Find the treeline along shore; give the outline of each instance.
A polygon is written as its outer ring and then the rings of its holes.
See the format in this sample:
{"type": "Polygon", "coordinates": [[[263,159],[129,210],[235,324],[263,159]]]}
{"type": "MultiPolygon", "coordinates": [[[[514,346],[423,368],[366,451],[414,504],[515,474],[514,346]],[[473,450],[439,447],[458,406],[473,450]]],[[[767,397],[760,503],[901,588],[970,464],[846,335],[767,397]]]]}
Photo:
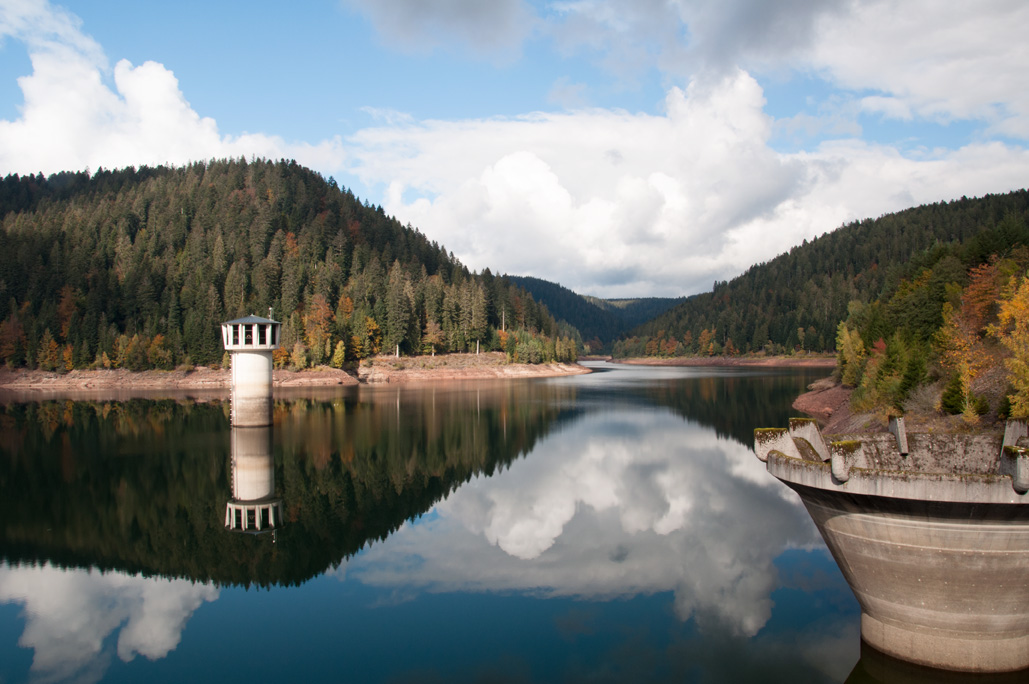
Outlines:
{"type": "Polygon", "coordinates": [[[734,356],[698,357],[639,357],[615,360],[619,363],[631,365],[700,367],[774,367],[781,368],[804,367],[813,367],[834,369],[837,362],[835,356],[827,355],[813,355],[777,356],[763,356],[741,357],[734,356]]]}
{"type": "MultiPolygon", "coordinates": [[[[590,373],[590,369],[577,363],[559,362],[535,364],[509,363],[505,354],[498,352],[487,352],[479,354],[454,354],[412,357],[376,356],[346,370],[323,366],[301,370],[277,369],[273,371],[273,387],[320,387],[370,385],[374,384],[552,377],[590,373]]],[[[59,372],[22,368],[18,369],[0,368],[0,393],[132,390],[227,390],[232,382],[230,369],[201,366],[171,370],[88,369],[59,372]]],[[[617,359],[618,364],[654,366],[794,368],[801,367],[835,368],[835,357],[810,355],[805,357],[716,357],[665,359],[653,358],[617,359]]],[[[590,357],[595,361],[611,361],[610,357],[590,357]]]]}
{"type": "Polygon", "coordinates": [[[251,313],[282,321],[280,347],[274,354],[275,367],[299,370],[326,365],[339,368],[388,352],[409,356],[501,350],[515,363],[573,362],[582,346],[577,333],[505,276],[471,272],[440,245],[358,199],[350,191],[293,162],[238,159],[195,163],[183,168],[161,167],[0,178],[0,364],[13,368],[64,371],[91,369],[170,370],[183,366],[225,366],[218,324],[251,313]]]}
{"type": "MultiPolygon", "coordinates": [[[[505,354],[497,352],[477,354],[455,354],[420,357],[405,357],[381,356],[370,358],[346,370],[323,366],[301,370],[280,369],[273,371],[273,386],[278,387],[323,387],[391,383],[545,377],[589,373],[589,368],[573,363],[544,363],[538,364],[508,363],[505,354]]],[[[131,371],[126,369],[74,370],[62,373],[38,370],[0,368],[0,393],[133,390],[228,390],[231,382],[231,373],[229,369],[201,367],[170,370],[131,371]]]]}

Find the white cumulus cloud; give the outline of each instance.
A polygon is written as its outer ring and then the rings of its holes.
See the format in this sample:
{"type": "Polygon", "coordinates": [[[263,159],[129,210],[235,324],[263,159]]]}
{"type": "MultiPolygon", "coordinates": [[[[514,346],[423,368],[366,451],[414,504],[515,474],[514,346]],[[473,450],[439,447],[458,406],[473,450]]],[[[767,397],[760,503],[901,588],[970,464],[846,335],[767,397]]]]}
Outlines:
{"type": "Polygon", "coordinates": [[[1024,38],[1029,28],[1029,5],[1018,0],[990,0],[974,3],[958,2],[871,0],[852,4],[846,13],[820,17],[805,63],[811,68],[825,73],[834,83],[854,91],[872,89],[893,100],[892,111],[910,111],[927,120],[951,121],[965,119],[984,121],[998,132],[1029,140],[1029,95],[1024,86],[1026,68],[1029,64],[1024,38]]]}
{"type": "Polygon", "coordinates": [[[339,168],[343,159],[342,146],[339,138],[312,143],[286,141],[277,136],[261,134],[222,135],[213,119],[199,115],[187,101],[172,70],[152,60],[137,66],[120,59],[110,74],[102,48],[81,30],[78,20],[64,10],[44,2],[6,1],[0,5],[0,36],[22,41],[29,51],[33,72],[17,80],[25,101],[16,120],[0,120],[0,172],[43,173],[90,168],[186,163],[205,159],[254,155],[272,158],[293,158],[315,168],[339,168]]]}
{"type": "Polygon", "coordinates": [[[764,111],[763,90],[749,73],[738,71],[716,82],[694,82],[688,89],[671,88],[660,116],[596,109],[562,113],[538,113],[515,118],[417,122],[361,130],[350,139],[350,169],[369,184],[388,183],[385,210],[422,229],[473,268],[553,279],[580,292],[603,296],[682,295],[709,289],[713,280],[725,280],[802,242],[846,223],[919,204],[1023,187],[1029,160],[1023,147],[994,142],[975,143],[955,150],[925,150],[913,155],[848,137],[827,142],[812,150],[787,155],[769,145],[774,122],[764,111]]]}

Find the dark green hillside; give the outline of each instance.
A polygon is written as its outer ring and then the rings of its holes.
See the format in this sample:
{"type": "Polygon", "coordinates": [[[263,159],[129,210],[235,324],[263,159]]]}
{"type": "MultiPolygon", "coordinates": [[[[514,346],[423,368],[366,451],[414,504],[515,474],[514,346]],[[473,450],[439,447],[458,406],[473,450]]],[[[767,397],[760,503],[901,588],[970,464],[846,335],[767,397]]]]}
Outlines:
{"type": "Polygon", "coordinates": [[[584,342],[595,352],[608,345],[621,334],[661,314],[682,300],[667,298],[653,298],[606,300],[590,296],[580,295],[561,285],[533,277],[509,276],[511,281],[528,292],[557,318],[575,327],[580,333],[584,342]]]}
{"type": "Polygon", "coordinates": [[[753,266],[733,281],[716,283],[713,292],[697,295],[637,329],[614,345],[616,356],[703,354],[766,351],[785,354],[795,350],[828,351],[834,350],[837,324],[848,317],[848,304],[853,301],[867,303],[879,297],[889,298],[905,278],[933,265],[947,253],[959,254],[959,261],[969,267],[986,262],[993,253],[1002,257],[1015,247],[1029,243],[1029,192],[1023,189],[1012,193],[936,203],[853,223],[798,246],[768,262],[753,266]]]}
{"type": "Polygon", "coordinates": [[[316,173],[293,162],[248,161],[241,159],[196,163],[184,168],[162,167],[3,178],[0,182],[0,363],[59,371],[83,367],[168,368],[184,363],[215,364],[222,360],[218,323],[247,313],[272,314],[283,322],[283,344],[275,359],[280,365],[341,364],[383,351],[465,351],[479,344],[538,361],[568,354],[569,343],[558,343],[556,321],[533,298],[503,278],[472,274],[441,246],[316,173]]]}
{"type": "Polygon", "coordinates": [[[587,296],[586,299],[619,316],[622,324],[626,329],[631,329],[647,322],[666,312],[673,307],[685,301],[685,297],[671,298],[658,298],[654,297],[629,299],[613,299],[605,300],[587,296]]]}

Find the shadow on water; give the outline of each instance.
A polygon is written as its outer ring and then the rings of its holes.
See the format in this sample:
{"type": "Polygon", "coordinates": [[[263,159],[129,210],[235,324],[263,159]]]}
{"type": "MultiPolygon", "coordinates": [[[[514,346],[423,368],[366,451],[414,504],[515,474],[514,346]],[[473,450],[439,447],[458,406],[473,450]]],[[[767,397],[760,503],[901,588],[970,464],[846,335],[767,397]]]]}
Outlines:
{"type": "Polygon", "coordinates": [[[954,672],[924,667],[894,658],[879,651],[862,641],[860,659],[846,680],[845,684],[1014,684],[1029,681],[1029,670],[1007,673],[985,674],[954,672]]]}

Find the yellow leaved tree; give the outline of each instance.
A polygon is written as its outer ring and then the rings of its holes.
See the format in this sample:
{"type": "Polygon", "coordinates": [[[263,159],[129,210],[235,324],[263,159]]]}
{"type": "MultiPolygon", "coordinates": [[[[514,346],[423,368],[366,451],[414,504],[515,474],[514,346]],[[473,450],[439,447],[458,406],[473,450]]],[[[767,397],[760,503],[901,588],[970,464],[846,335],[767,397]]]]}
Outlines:
{"type": "Polygon", "coordinates": [[[1029,273],[1020,277],[1012,278],[999,304],[998,322],[990,327],[990,331],[1012,354],[1005,361],[1009,374],[1009,382],[1014,391],[1010,399],[1011,404],[1010,417],[1025,418],[1029,417],[1029,273]]]}
{"type": "Polygon", "coordinates": [[[837,328],[837,348],[838,352],[837,359],[841,374],[841,382],[846,386],[854,387],[859,384],[864,370],[865,352],[864,344],[858,331],[849,329],[846,322],[840,322],[837,328]]]}
{"type": "Polygon", "coordinates": [[[971,322],[952,306],[949,301],[943,304],[943,325],[936,334],[935,340],[943,365],[956,374],[960,380],[963,399],[963,408],[962,415],[967,423],[978,423],[972,391],[972,383],[987,365],[989,359],[978,333],[971,322]]]}

